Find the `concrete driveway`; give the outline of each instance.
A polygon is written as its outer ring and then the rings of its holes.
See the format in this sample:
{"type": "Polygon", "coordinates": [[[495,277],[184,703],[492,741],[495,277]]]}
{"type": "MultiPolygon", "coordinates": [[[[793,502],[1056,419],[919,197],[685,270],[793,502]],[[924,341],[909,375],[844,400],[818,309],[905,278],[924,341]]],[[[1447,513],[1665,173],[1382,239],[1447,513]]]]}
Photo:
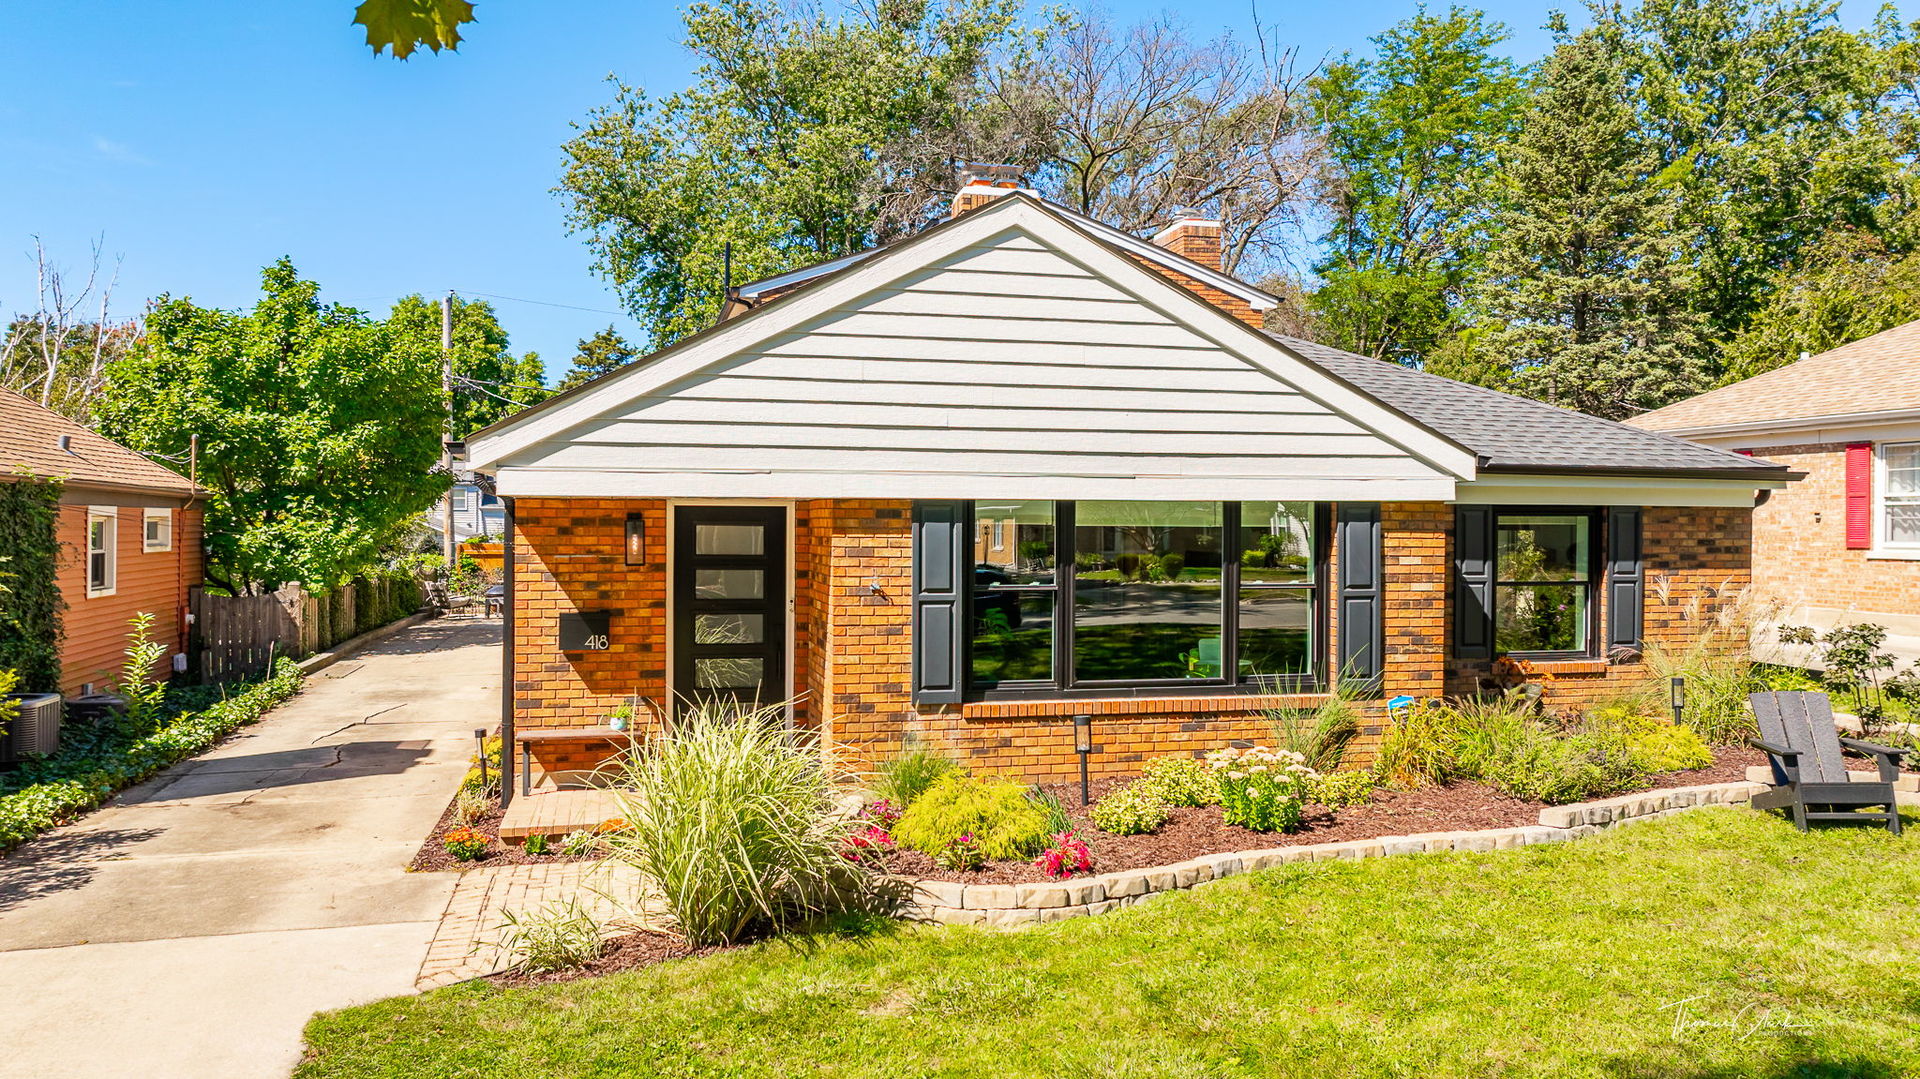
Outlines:
{"type": "Polygon", "coordinates": [[[0,1053],[0,1076],[221,1077],[285,1076],[299,1057],[303,1024],[314,1012],[409,992],[455,882],[452,874],[408,874],[403,869],[458,785],[474,745],[472,730],[498,721],[499,623],[453,617],[425,623],[310,677],[303,693],[219,748],[124,793],[109,807],[0,861],[0,1007],[10,1022],[0,1053]]]}

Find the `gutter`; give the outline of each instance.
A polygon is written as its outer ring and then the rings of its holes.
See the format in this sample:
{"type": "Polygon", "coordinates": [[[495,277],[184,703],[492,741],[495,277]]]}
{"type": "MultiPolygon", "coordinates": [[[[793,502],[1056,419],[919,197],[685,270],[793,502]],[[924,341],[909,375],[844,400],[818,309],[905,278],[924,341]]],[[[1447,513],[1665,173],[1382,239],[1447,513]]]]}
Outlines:
{"type": "MultiPolygon", "coordinates": [[[[1806,417],[1779,418],[1699,426],[1657,429],[1657,432],[1683,438],[1758,433],[1803,431],[1831,427],[1859,426],[1881,423],[1920,421],[1920,410],[1904,408],[1869,412],[1843,413],[1806,417]]],[[[1656,430],[1642,426],[1641,430],[1656,430]]]]}
{"type": "Polygon", "coordinates": [[[1625,466],[1600,468],[1577,466],[1542,466],[1509,464],[1486,466],[1481,471],[1482,475],[1550,475],[1617,476],[1631,478],[1659,478],[1766,481],[1796,481],[1804,478],[1808,473],[1791,471],[1788,465],[1772,464],[1764,467],[1746,468],[1637,468],[1625,466]]]}

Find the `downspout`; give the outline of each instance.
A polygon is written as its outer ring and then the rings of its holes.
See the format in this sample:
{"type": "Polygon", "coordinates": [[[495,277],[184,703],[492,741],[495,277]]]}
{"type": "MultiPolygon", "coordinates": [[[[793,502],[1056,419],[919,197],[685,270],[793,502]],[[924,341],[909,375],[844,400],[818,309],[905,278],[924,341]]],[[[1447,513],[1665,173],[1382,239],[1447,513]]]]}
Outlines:
{"type": "Polygon", "coordinates": [[[515,788],[515,763],[514,724],[516,699],[514,634],[515,620],[515,503],[513,497],[502,497],[503,513],[502,679],[501,696],[501,804],[503,809],[511,802],[515,788]]]}

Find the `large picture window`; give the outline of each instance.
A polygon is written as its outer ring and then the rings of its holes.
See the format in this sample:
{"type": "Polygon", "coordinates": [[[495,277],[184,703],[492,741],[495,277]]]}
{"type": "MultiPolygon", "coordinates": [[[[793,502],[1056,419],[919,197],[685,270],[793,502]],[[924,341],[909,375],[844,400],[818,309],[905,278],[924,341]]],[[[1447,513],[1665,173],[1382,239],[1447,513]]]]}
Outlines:
{"type": "Polygon", "coordinates": [[[974,504],[974,559],[968,660],[972,686],[977,691],[1110,691],[1127,687],[1234,686],[1290,688],[1313,683],[1318,673],[1325,513],[1312,503],[1266,502],[981,501],[974,504]]]}
{"type": "Polygon", "coordinates": [[[1500,512],[1495,520],[1494,625],[1496,650],[1501,654],[1592,653],[1595,521],[1592,513],[1500,512]]]}

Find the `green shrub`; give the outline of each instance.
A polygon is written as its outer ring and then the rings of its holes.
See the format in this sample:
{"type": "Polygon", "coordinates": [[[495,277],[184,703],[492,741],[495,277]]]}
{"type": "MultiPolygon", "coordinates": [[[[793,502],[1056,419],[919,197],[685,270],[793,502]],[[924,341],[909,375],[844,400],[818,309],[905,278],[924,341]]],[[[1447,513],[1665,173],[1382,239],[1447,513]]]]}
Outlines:
{"type": "Polygon", "coordinates": [[[1167,822],[1171,814],[1171,807],[1153,790],[1141,783],[1134,783],[1114,790],[1101,797],[1090,809],[1089,816],[1097,828],[1114,835],[1132,835],[1151,833],[1167,822]]]}
{"type": "Polygon", "coordinates": [[[1307,800],[1333,810],[1351,808],[1367,804],[1377,786],[1377,780],[1371,772],[1362,770],[1351,770],[1322,775],[1309,784],[1307,800]]]}
{"type": "Polygon", "coordinates": [[[0,668],[17,670],[21,692],[58,692],[60,688],[60,648],[64,602],[58,586],[62,551],[57,532],[62,483],[21,475],[0,484],[0,586],[0,668]]]}
{"type": "Polygon", "coordinates": [[[503,910],[496,947],[514,958],[510,970],[526,973],[540,973],[578,969],[600,957],[604,947],[601,927],[575,897],[551,906],[533,914],[521,914],[511,910],[503,910]]]}
{"type": "Polygon", "coordinates": [[[547,854],[552,849],[552,844],[548,836],[543,834],[533,834],[525,838],[522,845],[522,849],[526,854],[538,856],[547,854]]]}
{"type": "Polygon", "coordinates": [[[983,868],[987,860],[977,838],[970,833],[964,833],[953,838],[932,857],[935,867],[942,869],[972,872],[983,868]]]}
{"type": "Polygon", "coordinates": [[[1504,746],[1502,756],[1491,763],[1483,779],[1491,785],[1517,798],[1561,804],[1610,796],[1645,786],[1645,772],[1634,761],[1621,737],[1589,733],[1557,738],[1552,732],[1535,728],[1521,739],[1504,746]]]}
{"type": "Polygon", "coordinates": [[[909,749],[881,764],[874,785],[876,795],[903,809],[910,806],[915,799],[947,775],[961,771],[960,765],[952,759],[927,749],[909,749]]]}
{"type": "Polygon", "coordinates": [[[616,786],[625,827],[603,835],[613,855],[657,883],[667,909],[688,941],[697,945],[734,942],[760,929],[782,930],[804,919],[836,912],[855,903],[866,877],[841,856],[844,840],[856,825],[834,813],[835,785],[817,750],[786,726],[784,704],[752,709],[730,702],[709,701],[687,708],[672,728],[655,731],[620,767],[616,786]]]}
{"type": "Polygon", "coordinates": [[[1212,769],[1203,761],[1188,757],[1162,757],[1148,762],[1137,785],[1169,806],[1197,807],[1215,805],[1219,800],[1219,785],[1212,769]]]}
{"type": "Polygon", "coordinates": [[[1692,728],[1669,724],[1659,724],[1649,729],[1627,734],[1626,747],[1635,764],[1645,771],[1653,773],[1700,769],[1710,766],[1715,760],[1711,750],[1692,728]]]}
{"type": "Polygon", "coordinates": [[[1028,797],[1024,786],[1003,779],[985,780],[954,772],[938,780],[906,808],[893,833],[900,845],[936,856],[960,835],[973,834],[984,857],[995,860],[1029,858],[1043,848],[1048,834],[1048,814],[1028,797]]]}

